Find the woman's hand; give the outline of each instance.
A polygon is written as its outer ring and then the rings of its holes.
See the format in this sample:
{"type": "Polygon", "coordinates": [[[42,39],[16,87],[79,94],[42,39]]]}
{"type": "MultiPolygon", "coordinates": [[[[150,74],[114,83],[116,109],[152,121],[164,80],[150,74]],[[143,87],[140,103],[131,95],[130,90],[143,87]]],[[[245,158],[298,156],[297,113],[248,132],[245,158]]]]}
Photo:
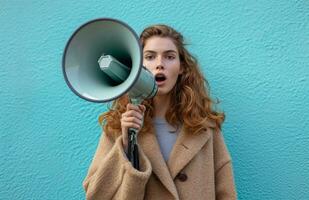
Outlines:
{"type": "Polygon", "coordinates": [[[122,140],[123,146],[125,151],[127,151],[128,145],[128,130],[129,128],[133,128],[139,131],[140,131],[143,125],[143,118],[146,107],[143,105],[139,105],[137,106],[129,103],[127,106],[126,112],[123,113],[121,119],[122,134],[123,142],[122,140]]]}

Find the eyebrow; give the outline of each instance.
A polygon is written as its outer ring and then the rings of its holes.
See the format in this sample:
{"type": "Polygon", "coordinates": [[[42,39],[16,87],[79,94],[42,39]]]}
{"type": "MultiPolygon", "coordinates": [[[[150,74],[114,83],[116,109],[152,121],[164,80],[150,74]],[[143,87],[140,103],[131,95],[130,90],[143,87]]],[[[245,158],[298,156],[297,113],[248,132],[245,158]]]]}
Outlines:
{"type": "MultiPolygon", "coordinates": [[[[176,53],[176,54],[178,53],[174,50],[168,50],[163,52],[164,53],[176,53]]],[[[148,50],[147,50],[143,53],[158,53],[156,51],[148,50]]]]}

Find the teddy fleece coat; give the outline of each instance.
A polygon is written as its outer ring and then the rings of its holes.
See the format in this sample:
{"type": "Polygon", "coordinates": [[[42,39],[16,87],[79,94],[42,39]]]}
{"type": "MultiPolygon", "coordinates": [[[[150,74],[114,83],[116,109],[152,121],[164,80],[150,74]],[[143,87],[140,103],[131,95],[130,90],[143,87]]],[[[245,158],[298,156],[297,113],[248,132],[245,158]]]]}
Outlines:
{"type": "Polygon", "coordinates": [[[86,194],[86,199],[91,200],[171,200],[237,200],[232,168],[231,158],[223,139],[221,132],[210,127],[195,135],[189,133],[186,130],[182,129],[174,145],[168,161],[166,163],[161,153],[159,145],[153,129],[150,133],[139,134],[138,136],[140,167],[139,171],[134,168],[128,160],[124,152],[122,141],[122,135],[114,138],[106,134],[102,134],[98,147],[83,184],[86,194]]]}

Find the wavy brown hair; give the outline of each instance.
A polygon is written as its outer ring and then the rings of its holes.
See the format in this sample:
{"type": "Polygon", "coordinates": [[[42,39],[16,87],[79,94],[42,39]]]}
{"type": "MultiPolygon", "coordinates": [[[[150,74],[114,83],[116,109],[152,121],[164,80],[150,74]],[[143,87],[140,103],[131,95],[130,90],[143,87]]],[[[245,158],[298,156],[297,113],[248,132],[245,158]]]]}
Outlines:
{"type": "MultiPolygon", "coordinates": [[[[189,133],[195,134],[208,127],[212,127],[218,130],[220,129],[225,117],[223,112],[216,111],[214,105],[219,103],[219,101],[213,101],[210,97],[209,92],[210,88],[208,82],[200,71],[197,59],[189,53],[185,46],[184,40],[182,35],[174,29],[166,25],[159,24],[148,27],[140,34],[140,42],[143,49],[148,39],[154,36],[162,37],[171,39],[178,49],[181,67],[183,71],[178,77],[177,81],[174,87],[171,91],[170,100],[170,105],[165,115],[165,117],[168,123],[175,127],[182,125],[187,129],[189,133]]],[[[122,113],[126,112],[126,106],[129,102],[128,96],[124,95],[114,101],[109,111],[99,116],[99,121],[103,126],[105,133],[117,135],[121,134],[121,125],[120,121],[122,113]]],[[[141,131],[141,133],[149,132],[153,126],[152,123],[152,119],[154,116],[154,109],[153,99],[143,101],[143,104],[147,107],[144,115],[144,125],[141,131]]]]}

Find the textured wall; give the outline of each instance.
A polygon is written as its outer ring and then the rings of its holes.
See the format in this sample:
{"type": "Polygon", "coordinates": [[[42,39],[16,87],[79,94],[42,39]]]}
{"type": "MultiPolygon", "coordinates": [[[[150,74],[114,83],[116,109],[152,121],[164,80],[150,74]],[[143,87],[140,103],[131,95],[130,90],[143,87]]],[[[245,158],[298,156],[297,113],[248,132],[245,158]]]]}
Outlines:
{"type": "Polygon", "coordinates": [[[67,40],[75,29],[89,20],[100,17],[111,17],[125,21],[139,33],[146,26],[155,23],[166,23],[173,26],[184,34],[190,44],[189,48],[193,54],[197,56],[204,72],[210,82],[212,94],[222,101],[220,108],[226,112],[227,118],[223,128],[225,138],[233,159],[235,175],[239,197],[244,200],[264,199],[309,199],[309,77],[309,4],[307,0],[257,1],[238,1],[234,0],[210,1],[155,1],[151,0],[109,1],[47,1],[0,0],[0,105],[0,160],[0,199],[84,199],[84,194],[81,183],[86,173],[96,147],[101,130],[97,122],[98,115],[106,109],[105,105],[87,102],[74,95],[65,84],[61,69],[62,53],[67,40]]]}

